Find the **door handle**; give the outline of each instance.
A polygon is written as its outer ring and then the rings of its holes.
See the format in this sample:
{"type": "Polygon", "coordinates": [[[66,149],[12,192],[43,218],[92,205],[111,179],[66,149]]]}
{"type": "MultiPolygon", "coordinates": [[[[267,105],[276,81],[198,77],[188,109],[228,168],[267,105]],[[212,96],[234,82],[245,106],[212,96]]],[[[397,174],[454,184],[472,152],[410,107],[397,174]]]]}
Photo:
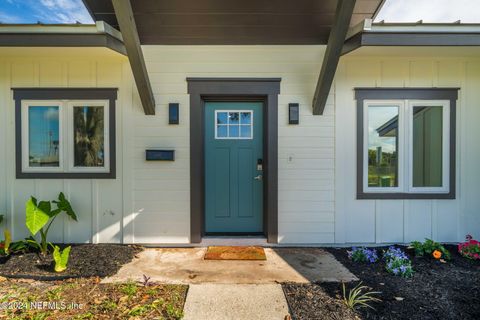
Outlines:
{"type": "Polygon", "coordinates": [[[256,180],[260,180],[260,182],[263,178],[263,176],[261,175],[257,175],[257,176],[253,178],[256,180]]]}

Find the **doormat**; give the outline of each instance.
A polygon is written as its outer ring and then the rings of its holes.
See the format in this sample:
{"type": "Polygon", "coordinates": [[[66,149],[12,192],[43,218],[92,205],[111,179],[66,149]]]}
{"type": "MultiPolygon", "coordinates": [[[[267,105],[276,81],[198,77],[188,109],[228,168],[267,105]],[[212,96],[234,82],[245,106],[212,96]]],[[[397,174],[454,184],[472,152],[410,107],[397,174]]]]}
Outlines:
{"type": "Polygon", "coordinates": [[[263,247],[245,246],[209,246],[203,260],[266,260],[266,256],[263,247]]]}

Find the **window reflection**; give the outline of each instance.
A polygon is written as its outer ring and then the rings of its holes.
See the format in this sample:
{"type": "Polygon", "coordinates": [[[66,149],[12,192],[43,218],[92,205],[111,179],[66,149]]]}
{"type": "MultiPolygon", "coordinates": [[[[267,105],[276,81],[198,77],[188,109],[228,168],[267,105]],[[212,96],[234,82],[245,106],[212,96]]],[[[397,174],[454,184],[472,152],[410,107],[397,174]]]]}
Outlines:
{"type": "Polygon", "coordinates": [[[398,124],[399,106],[368,106],[368,187],[398,187],[398,124]]]}
{"type": "Polygon", "coordinates": [[[104,162],[104,108],[101,106],[94,106],[82,107],[74,106],[74,165],[77,167],[104,167],[104,162]]]}
{"type": "Polygon", "coordinates": [[[443,162],[442,156],[443,152],[442,147],[443,143],[442,139],[443,125],[443,114],[441,106],[415,106],[413,109],[413,162],[413,187],[442,187],[442,174],[443,162]]]}
{"type": "Polygon", "coordinates": [[[28,108],[29,144],[29,167],[59,167],[59,107],[32,106],[28,108]]]}
{"type": "Polygon", "coordinates": [[[230,112],[224,111],[216,111],[216,139],[252,139],[252,125],[253,111],[234,111],[230,112]]]}

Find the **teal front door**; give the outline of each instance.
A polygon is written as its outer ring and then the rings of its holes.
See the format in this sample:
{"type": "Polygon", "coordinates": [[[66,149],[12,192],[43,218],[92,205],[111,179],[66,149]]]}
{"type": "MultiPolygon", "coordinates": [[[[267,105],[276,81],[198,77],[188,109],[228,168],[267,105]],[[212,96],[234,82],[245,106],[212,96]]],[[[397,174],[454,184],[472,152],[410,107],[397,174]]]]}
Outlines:
{"type": "Polygon", "coordinates": [[[259,102],[206,102],[205,108],[205,233],[258,233],[263,232],[263,104],[259,102]]]}

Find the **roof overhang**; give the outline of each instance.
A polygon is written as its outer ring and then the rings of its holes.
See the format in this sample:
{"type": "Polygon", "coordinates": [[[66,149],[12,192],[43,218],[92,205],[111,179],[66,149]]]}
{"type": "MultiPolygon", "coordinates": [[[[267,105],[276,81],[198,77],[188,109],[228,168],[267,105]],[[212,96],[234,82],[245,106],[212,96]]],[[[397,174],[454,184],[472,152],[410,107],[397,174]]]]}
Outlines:
{"type": "Polygon", "coordinates": [[[461,47],[480,46],[480,24],[444,23],[440,24],[436,23],[422,23],[421,21],[417,23],[372,23],[372,19],[367,19],[351,29],[348,34],[342,50],[342,56],[361,47],[372,46],[391,46],[431,47],[454,46],[461,47]]]}
{"type": "MultiPolygon", "coordinates": [[[[141,45],[275,45],[327,44],[330,33],[335,22],[335,17],[338,0],[200,0],[136,0],[131,2],[132,12],[141,45]]],[[[95,21],[105,21],[114,27],[121,29],[121,25],[111,0],[82,0],[95,21]]],[[[352,14],[346,23],[350,26],[354,26],[365,19],[374,17],[384,0],[356,0],[352,14]]]]}
{"type": "Polygon", "coordinates": [[[76,24],[70,25],[52,25],[34,24],[14,25],[0,24],[0,47],[106,47],[126,56],[126,50],[123,43],[122,35],[115,29],[103,22],[99,21],[91,25],[76,24]]]}

